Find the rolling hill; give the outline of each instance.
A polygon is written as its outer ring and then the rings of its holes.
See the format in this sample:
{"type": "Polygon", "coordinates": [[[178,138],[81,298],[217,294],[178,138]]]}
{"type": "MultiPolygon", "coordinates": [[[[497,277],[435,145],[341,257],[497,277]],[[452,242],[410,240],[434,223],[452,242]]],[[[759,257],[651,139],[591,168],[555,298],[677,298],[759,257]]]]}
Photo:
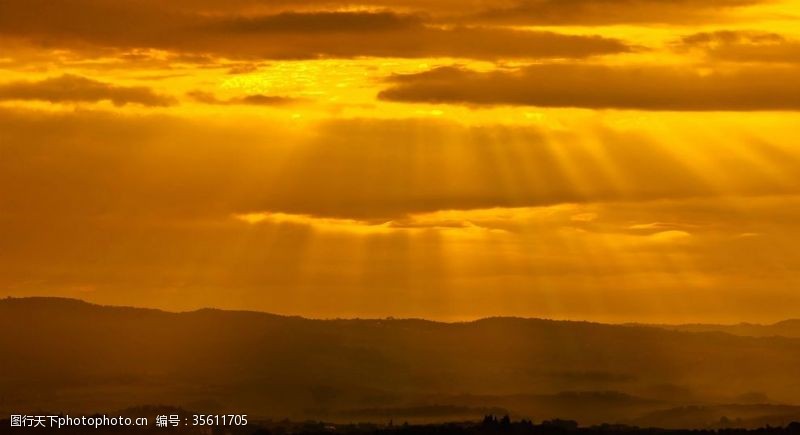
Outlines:
{"type": "Polygon", "coordinates": [[[147,309],[99,306],[75,300],[48,298],[0,299],[0,413],[37,411],[90,412],[148,404],[173,405],[205,412],[242,412],[265,417],[320,418],[335,421],[404,419],[445,420],[477,417],[484,413],[502,411],[538,419],[559,417],[576,419],[584,423],[644,421],[663,418],[665,412],[689,406],[733,405],[746,396],[770,403],[743,403],[726,409],[750,419],[795,413],[800,387],[800,339],[785,337],[749,337],[717,332],[686,332],[653,327],[511,318],[492,318],[466,323],[441,323],[422,320],[315,320],[262,313],[212,310],[176,313],[147,309]],[[781,405],[780,412],[768,407],[781,405]]]}
{"type": "Polygon", "coordinates": [[[775,336],[779,337],[800,338],[800,319],[792,319],[766,325],[747,323],[743,323],[732,325],[700,324],[668,325],[658,325],[663,328],[681,331],[696,332],[722,332],[735,335],[755,337],[770,337],[775,336]]]}

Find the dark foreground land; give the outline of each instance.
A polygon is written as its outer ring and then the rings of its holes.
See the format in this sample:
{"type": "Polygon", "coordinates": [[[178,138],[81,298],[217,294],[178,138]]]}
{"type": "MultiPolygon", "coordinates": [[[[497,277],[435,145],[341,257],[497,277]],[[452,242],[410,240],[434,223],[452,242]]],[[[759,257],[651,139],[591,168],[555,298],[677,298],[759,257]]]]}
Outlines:
{"type": "Polygon", "coordinates": [[[761,428],[743,429],[734,427],[718,429],[676,429],[642,428],[634,426],[606,424],[582,427],[576,422],[568,420],[550,420],[536,424],[528,420],[512,421],[507,417],[500,418],[488,416],[481,422],[460,422],[422,425],[396,424],[392,422],[382,425],[367,423],[336,425],[319,422],[262,421],[239,427],[198,427],[185,425],[178,427],[161,428],[152,424],[146,427],[112,427],[90,428],[69,427],[61,428],[24,428],[10,427],[10,419],[0,420],[0,434],[32,434],[57,433],[66,435],[79,434],[161,434],[176,433],[218,435],[328,435],[334,434],[353,435],[531,435],[608,435],[615,434],[638,435],[719,435],[800,434],[800,422],[793,422],[786,426],[776,427],[766,426],[761,428]]]}
{"type": "Polygon", "coordinates": [[[800,419],[800,321],[783,322],[769,327],[696,325],[692,331],[637,325],[615,325],[535,319],[495,318],[455,324],[408,319],[315,320],[261,313],[212,310],[178,313],[135,308],[98,306],[75,300],[47,298],[0,299],[0,418],[54,410],[74,415],[128,409],[145,404],[167,404],[205,414],[245,414],[263,419],[317,420],[342,423],[363,421],[420,424],[479,420],[490,414],[543,421],[558,417],[579,421],[584,427],[614,422],[633,426],[679,429],[783,427],[800,419]]]}

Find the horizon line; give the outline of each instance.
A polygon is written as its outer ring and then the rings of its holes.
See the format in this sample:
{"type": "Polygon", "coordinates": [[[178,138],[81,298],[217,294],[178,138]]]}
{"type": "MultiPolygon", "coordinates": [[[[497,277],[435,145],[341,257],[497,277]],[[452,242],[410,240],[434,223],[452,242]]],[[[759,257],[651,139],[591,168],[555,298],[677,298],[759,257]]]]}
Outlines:
{"type": "Polygon", "coordinates": [[[788,322],[800,321],[800,318],[787,318],[770,323],[739,322],[735,323],[694,322],[684,323],[651,323],[634,321],[620,322],[607,322],[594,320],[542,317],[532,317],[508,315],[502,315],[478,317],[467,320],[439,320],[420,317],[398,317],[394,316],[376,317],[313,317],[295,314],[289,314],[251,309],[234,309],[208,306],[189,310],[172,310],[147,306],[105,304],[74,297],[37,295],[29,296],[22,296],[4,295],[0,302],[11,300],[53,300],[75,302],[98,307],[109,308],[117,308],[156,311],[171,314],[187,314],[205,311],[218,311],[234,313],[249,313],[314,321],[417,321],[450,325],[475,323],[488,320],[506,319],[510,320],[543,321],[574,323],[583,323],[616,326],[673,327],[708,326],[721,326],[725,327],[746,326],[757,326],[766,327],[775,326],[788,322]]]}

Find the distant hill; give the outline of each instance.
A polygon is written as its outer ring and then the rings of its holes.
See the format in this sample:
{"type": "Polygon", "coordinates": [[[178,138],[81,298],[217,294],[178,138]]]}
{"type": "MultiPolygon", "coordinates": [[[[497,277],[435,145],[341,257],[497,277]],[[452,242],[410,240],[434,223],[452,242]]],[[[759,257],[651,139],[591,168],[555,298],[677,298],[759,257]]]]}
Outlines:
{"type": "Polygon", "coordinates": [[[778,405],[715,405],[713,406],[686,406],[656,411],[637,418],[633,423],[646,427],[655,427],[671,429],[679,429],[695,427],[720,429],[729,428],[757,428],[769,425],[774,427],[787,425],[796,421],[800,421],[800,408],[796,406],[778,405]]]}
{"type": "MultiPolygon", "coordinates": [[[[741,402],[750,409],[760,401],[797,405],[800,388],[800,339],[781,337],[747,337],[715,332],[686,332],[650,327],[510,318],[494,318],[462,323],[440,323],[422,320],[314,320],[252,312],[210,310],[176,313],[147,309],[97,306],[74,300],[48,298],[0,299],[0,415],[37,410],[80,412],[121,409],[142,404],[172,405],[207,412],[243,412],[264,417],[321,418],[330,421],[389,419],[450,420],[479,417],[488,410],[507,410],[513,415],[542,419],[558,417],[577,419],[583,423],[624,422],[676,408],[741,402]]],[[[768,415],[741,412],[750,420],[768,415]]],[[[780,410],[787,415],[795,408],[780,410]]]]}
{"type": "Polygon", "coordinates": [[[763,325],[747,323],[743,323],[732,325],[696,324],[674,325],[658,325],[662,328],[681,331],[696,332],[722,332],[734,335],[756,337],[767,337],[776,336],[794,338],[800,338],[800,319],[791,319],[768,325],[763,325]]]}

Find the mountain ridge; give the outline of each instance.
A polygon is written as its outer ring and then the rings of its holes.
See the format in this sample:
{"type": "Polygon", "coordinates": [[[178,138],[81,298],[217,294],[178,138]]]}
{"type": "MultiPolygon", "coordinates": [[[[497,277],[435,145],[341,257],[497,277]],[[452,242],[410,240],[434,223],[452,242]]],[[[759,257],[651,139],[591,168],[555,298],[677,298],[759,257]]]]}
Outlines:
{"type": "MultiPolygon", "coordinates": [[[[572,418],[587,423],[631,421],[666,410],[697,405],[710,406],[742,400],[794,405],[800,384],[800,339],[781,337],[746,337],[716,332],[685,332],[646,326],[496,317],[469,322],[447,323],[413,319],[309,319],[256,312],[207,309],[179,313],[150,309],[99,306],[74,299],[0,299],[0,349],[14,358],[0,358],[0,411],[17,412],[42,408],[70,412],[118,409],[149,403],[162,403],[210,412],[244,412],[271,417],[346,419],[393,415],[409,419],[408,413],[419,410],[419,418],[431,418],[441,412],[465,412],[464,419],[483,409],[504,409],[515,415],[536,418],[572,418]]],[[[751,409],[742,417],[765,417],[751,409]]]]}
{"type": "Polygon", "coordinates": [[[492,316],[460,321],[447,321],[413,317],[382,317],[318,318],[275,313],[267,311],[205,307],[182,311],[175,311],[158,308],[123,305],[112,305],[96,303],[76,298],[41,296],[35,296],[17,297],[9,296],[0,299],[0,303],[63,303],[104,308],[152,311],[170,314],[188,314],[202,312],[245,313],[262,315],[281,318],[298,319],[313,321],[414,321],[448,325],[469,324],[481,322],[514,320],[527,321],[541,321],[545,322],[615,326],[652,327],[688,332],[726,332],[725,329],[741,327],[772,327],[785,326],[800,327],[800,318],[790,318],[771,323],[759,323],[743,322],[731,324],[701,323],[679,323],[675,324],[661,323],[624,322],[619,323],[569,319],[557,319],[538,317],[510,316],[492,316]],[[707,330],[692,331],[693,328],[707,328],[707,330]]]}

